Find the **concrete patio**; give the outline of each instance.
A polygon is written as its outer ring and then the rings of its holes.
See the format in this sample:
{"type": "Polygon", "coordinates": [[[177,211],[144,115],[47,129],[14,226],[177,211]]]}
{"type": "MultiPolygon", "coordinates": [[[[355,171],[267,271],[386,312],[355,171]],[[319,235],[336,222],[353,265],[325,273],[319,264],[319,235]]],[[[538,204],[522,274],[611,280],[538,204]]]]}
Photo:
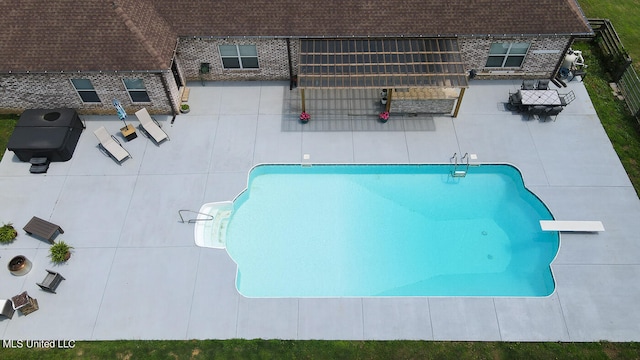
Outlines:
{"type": "MultiPolygon", "coordinates": [[[[578,97],[554,121],[542,122],[504,110],[509,91],[519,88],[518,81],[472,81],[464,97],[458,118],[435,116],[435,131],[304,131],[283,131],[283,121],[295,121],[296,114],[287,113],[289,84],[268,82],[190,84],[190,113],[176,117],[157,116],[172,140],[157,146],[143,136],[122,144],[134,156],[120,166],[99,152],[93,130],[103,125],[114,135],[123,124],[114,116],[83,116],[87,126],[70,161],[52,164],[46,175],[29,175],[29,164],[19,162],[11,152],[6,152],[0,166],[0,222],[12,222],[20,231],[15,243],[0,246],[1,264],[22,253],[33,262],[33,269],[25,276],[15,277],[6,270],[0,271],[0,298],[9,298],[23,291],[38,299],[40,310],[0,321],[2,339],[72,339],[76,340],[277,338],[282,339],[398,339],[512,341],[640,341],[640,240],[640,202],[606,135],[582,83],[575,80],[561,94],[573,90],[578,97]],[[290,298],[256,299],[241,297],[235,289],[235,265],[225,251],[195,247],[192,225],[179,223],[179,209],[197,210],[204,202],[231,200],[245,188],[248,170],[257,163],[299,163],[305,153],[316,163],[445,163],[453,153],[476,153],[480,162],[514,164],[522,171],[526,186],[543,200],[558,220],[602,220],[607,231],[596,234],[561,234],[561,248],[552,266],[556,281],[556,293],[544,298],[413,297],[403,298],[290,298]],[[49,263],[48,244],[24,234],[22,227],[35,215],[61,225],[65,233],[57,237],[75,247],[71,260],[59,267],[49,263]],[[45,277],[45,268],[60,272],[65,278],[55,295],[41,291],[36,284],[45,277]]],[[[134,115],[128,119],[137,126],[134,115]]]]}

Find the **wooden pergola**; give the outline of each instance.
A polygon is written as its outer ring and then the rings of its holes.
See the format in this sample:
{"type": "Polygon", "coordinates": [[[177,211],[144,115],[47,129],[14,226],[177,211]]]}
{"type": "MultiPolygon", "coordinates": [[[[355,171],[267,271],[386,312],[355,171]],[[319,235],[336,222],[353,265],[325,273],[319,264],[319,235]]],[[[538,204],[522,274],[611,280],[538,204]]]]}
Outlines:
{"type": "MultiPolygon", "coordinates": [[[[363,89],[372,88],[382,89],[405,88],[433,88],[452,87],[461,88],[453,116],[456,117],[465,90],[468,86],[467,76],[456,38],[357,38],[355,39],[301,39],[299,64],[298,83],[301,93],[302,108],[305,112],[305,89],[334,89],[357,88],[363,89]]],[[[392,99],[390,90],[386,108],[387,112],[390,108],[392,99]]]]}

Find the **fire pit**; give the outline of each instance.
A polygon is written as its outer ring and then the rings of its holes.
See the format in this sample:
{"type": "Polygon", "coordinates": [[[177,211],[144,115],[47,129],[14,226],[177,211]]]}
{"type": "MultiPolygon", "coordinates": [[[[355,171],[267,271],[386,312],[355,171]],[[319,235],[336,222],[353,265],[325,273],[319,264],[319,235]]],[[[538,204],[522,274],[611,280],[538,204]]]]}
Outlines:
{"type": "Polygon", "coordinates": [[[21,276],[26,274],[30,271],[32,267],[32,262],[22,255],[20,255],[11,259],[8,265],[8,268],[11,273],[16,276],[21,276]]]}

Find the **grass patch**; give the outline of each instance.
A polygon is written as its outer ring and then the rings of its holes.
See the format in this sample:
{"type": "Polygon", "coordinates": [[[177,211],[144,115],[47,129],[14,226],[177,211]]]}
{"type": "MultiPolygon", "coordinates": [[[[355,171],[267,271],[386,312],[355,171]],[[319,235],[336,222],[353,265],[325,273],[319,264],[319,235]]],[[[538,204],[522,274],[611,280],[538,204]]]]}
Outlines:
{"type": "MultiPolygon", "coordinates": [[[[607,18],[611,20],[625,48],[633,59],[640,59],[640,28],[637,21],[640,17],[640,1],[636,0],[579,0],[579,3],[587,17],[592,18],[607,18]]],[[[637,69],[640,64],[635,64],[637,69]]]]}
{"type": "Polygon", "coordinates": [[[293,359],[450,359],[574,359],[639,359],[640,343],[611,343],[607,342],[585,343],[520,343],[498,342],[438,342],[416,341],[316,341],[244,340],[190,340],[188,341],[103,341],[77,342],[74,349],[1,349],[0,354],[3,359],[67,359],[71,358],[94,359],[220,359],[276,359],[280,360],[293,359]]]}
{"type": "Polygon", "coordinates": [[[0,115],[0,161],[4,155],[7,145],[8,140],[14,129],[17,122],[18,116],[16,115],[0,115]]]}

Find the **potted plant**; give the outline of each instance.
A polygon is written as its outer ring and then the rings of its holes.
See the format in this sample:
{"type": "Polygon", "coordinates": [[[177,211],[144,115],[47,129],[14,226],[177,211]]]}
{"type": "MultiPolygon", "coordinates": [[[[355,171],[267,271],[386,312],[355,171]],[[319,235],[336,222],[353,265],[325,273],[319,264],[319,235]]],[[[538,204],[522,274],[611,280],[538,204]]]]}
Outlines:
{"type": "Polygon", "coordinates": [[[0,227],[0,243],[5,244],[11,243],[17,236],[17,232],[13,226],[12,223],[7,223],[0,227]]]}
{"type": "Polygon", "coordinates": [[[388,111],[384,111],[379,114],[379,118],[381,122],[386,123],[388,120],[390,116],[389,112],[388,111]]]}
{"type": "Polygon", "coordinates": [[[310,114],[304,111],[300,114],[300,119],[302,123],[306,123],[310,120],[311,116],[310,114]]]}
{"type": "Polygon", "coordinates": [[[70,258],[71,254],[71,249],[74,248],[67,244],[63,241],[59,241],[53,244],[50,248],[50,252],[49,256],[51,257],[52,262],[57,263],[57,264],[62,263],[66,261],[70,258]]]}
{"type": "Polygon", "coordinates": [[[190,110],[190,108],[188,104],[181,104],[180,111],[183,113],[188,113],[190,110]]]}

